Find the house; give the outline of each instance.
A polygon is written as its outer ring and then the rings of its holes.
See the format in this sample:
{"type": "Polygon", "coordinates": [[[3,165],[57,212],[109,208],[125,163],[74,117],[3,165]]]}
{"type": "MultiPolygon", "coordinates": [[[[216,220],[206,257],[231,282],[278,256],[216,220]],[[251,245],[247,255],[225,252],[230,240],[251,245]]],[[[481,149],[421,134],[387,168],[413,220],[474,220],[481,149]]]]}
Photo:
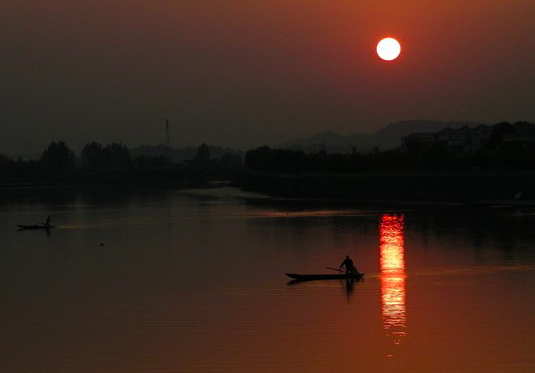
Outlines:
{"type": "Polygon", "coordinates": [[[457,129],[448,127],[435,133],[413,133],[402,138],[401,143],[402,150],[407,151],[411,149],[417,149],[422,150],[437,145],[441,145],[446,149],[451,152],[458,155],[464,155],[477,153],[489,140],[493,132],[493,126],[482,125],[472,128],[466,125],[457,129]]]}
{"type": "Polygon", "coordinates": [[[402,137],[401,142],[401,147],[402,151],[415,151],[419,152],[420,151],[431,147],[436,144],[436,135],[432,133],[427,133],[422,132],[418,133],[413,133],[402,137]]]}

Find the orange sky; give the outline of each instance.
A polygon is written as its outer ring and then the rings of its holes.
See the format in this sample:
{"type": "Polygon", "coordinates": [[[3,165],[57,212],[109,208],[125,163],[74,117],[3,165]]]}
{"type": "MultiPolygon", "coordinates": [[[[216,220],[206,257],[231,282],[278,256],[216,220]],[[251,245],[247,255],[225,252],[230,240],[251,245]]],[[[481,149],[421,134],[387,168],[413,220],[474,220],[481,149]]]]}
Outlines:
{"type": "Polygon", "coordinates": [[[42,150],[51,140],[63,139],[74,148],[92,140],[104,142],[119,141],[131,146],[164,142],[163,124],[166,117],[172,120],[172,140],[174,146],[197,145],[202,142],[248,148],[331,130],[345,134],[374,131],[390,122],[414,118],[493,122],[522,120],[535,121],[535,4],[534,0],[420,1],[245,0],[117,1],[0,1],[3,15],[0,25],[0,101],[0,152],[22,153],[42,150]],[[375,44],[383,36],[397,36],[402,44],[402,57],[391,63],[381,62],[375,54],[375,44]]]}

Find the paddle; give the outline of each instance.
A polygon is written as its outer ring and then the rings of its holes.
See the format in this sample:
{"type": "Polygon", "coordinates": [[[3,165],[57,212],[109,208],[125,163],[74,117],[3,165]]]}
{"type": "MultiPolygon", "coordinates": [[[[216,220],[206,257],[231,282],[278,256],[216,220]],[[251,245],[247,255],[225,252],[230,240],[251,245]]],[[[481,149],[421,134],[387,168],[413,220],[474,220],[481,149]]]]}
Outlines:
{"type": "Polygon", "coordinates": [[[347,271],[343,271],[343,270],[330,267],[325,267],[325,268],[337,271],[341,273],[353,276],[361,276],[365,275],[357,271],[356,273],[348,273],[347,271]]]}
{"type": "Polygon", "coordinates": [[[325,268],[337,271],[341,273],[347,273],[347,272],[342,270],[338,268],[338,269],[330,267],[325,267],[325,268]]]}

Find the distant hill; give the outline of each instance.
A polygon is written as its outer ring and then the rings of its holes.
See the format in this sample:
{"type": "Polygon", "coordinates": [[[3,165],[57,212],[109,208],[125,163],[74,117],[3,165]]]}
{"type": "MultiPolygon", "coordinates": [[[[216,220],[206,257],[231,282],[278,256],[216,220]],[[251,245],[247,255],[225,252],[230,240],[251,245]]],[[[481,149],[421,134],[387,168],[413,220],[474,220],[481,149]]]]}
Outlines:
{"type": "Polygon", "coordinates": [[[476,127],[485,123],[453,121],[409,120],[392,123],[371,134],[361,134],[357,133],[346,136],[330,131],[318,133],[306,139],[297,139],[284,142],[274,147],[279,148],[286,148],[300,150],[307,152],[315,152],[323,149],[330,152],[350,153],[354,146],[358,152],[368,152],[376,148],[380,150],[386,150],[395,148],[400,146],[401,138],[409,134],[417,132],[436,132],[447,127],[454,128],[459,128],[466,125],[470,127],[476,127]]]}

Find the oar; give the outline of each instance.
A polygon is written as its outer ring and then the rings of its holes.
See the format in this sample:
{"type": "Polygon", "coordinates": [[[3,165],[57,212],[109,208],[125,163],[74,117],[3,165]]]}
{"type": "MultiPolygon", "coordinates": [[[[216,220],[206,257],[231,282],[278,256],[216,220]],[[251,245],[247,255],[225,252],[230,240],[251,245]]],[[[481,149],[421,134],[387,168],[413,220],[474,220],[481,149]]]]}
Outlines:
{"type": "Polygon", "coordinates": [[[330,267],[325,267],[325,268],[340,272],[341,273],[347,273],[346,271],[342,271],[342,270],[338,268],[338,269],[330,267]]]}

